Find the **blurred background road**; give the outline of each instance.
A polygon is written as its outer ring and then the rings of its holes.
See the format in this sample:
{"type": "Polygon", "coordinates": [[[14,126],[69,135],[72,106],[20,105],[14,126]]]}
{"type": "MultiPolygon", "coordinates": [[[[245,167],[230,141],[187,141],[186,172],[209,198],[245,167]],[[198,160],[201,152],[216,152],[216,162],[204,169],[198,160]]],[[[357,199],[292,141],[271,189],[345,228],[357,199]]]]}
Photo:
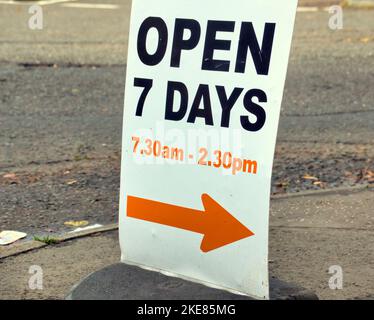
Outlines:
{"type": "MultiPolygon", "coordinates": [[[[117,221],[123,97],[125,80],[130,1],[124,0],[42,1],[44,30],[30,30],[28,26],[30,2],[0,0],[0,229],[21,230],[31,234],[61,231],[65,229],[64,221],[85,219],[97,223],[109,223],[117,221]]],[[[374,10],[356,10],[348,8],[344,9],[344,29],[332,31],[328,25],[330,14],[323,8],[340,1],[301,1],[296,24],[282,111],[274,167],[272,193],[277,194],[374,183],[374,156],[374,10]]]]}

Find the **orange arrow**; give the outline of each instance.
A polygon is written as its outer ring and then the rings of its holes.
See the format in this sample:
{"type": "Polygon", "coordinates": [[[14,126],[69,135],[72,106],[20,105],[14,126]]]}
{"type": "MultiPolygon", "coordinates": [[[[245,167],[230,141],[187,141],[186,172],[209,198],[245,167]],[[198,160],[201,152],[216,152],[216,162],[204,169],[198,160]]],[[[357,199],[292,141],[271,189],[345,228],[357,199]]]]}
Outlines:
{"type": "Polygon", "coordinates": [[[133,218],[169,226],[198,233],[204,235],[200,248],[204,253],[254,235],[251,231],[236,219],[207,194],[202,194],[202,202],[205,210],[201,211],[155,201],[129,196],[127,198],[127,216],[133,218]]]}

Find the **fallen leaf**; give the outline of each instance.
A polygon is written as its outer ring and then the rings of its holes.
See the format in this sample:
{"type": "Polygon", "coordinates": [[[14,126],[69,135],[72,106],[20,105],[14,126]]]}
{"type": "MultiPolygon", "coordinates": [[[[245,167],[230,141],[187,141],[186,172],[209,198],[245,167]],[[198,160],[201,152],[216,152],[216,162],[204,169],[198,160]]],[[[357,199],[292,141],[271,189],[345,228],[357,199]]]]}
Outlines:
{"type": "Polygon", "coordinates": [[[374,177],[374,172],[369,170],[366,172],[365,178],[369,178],[367,179],[372,178],[374,177]]]}
{"type": "Polygon", "coordinates": [[[9,173],[4,175],[3,174],[3,178],[8,179],[16,179],[17,177],[15,173],[9,173]]]}
{"type": "Polygon", "coordinates": [[[314,180],[313,185],[320,186],[322,188],[326,187],[325,186],[325,183],[321,181],[315,181],[314,180]]]}
{"type": "Polygon", "coordinates": [[[279,181],[281,182],[277,182],[276,185],[278,187],[285,187],[289,186],[289,182],[285,181],[279,181]]]}
{"type": "Polygon", "coordinates": [[[16,184],[20,183],[19,177],[14,173],[10,173],[3,175],[3,178],[6,179],[7,182],[11,184],[16,184]]]}
{"type": "Polygon", "coordinates": [[[68,185],[73,185],[77,183],[77,180],[69,180],[65,183],[68,185]]]}
{"type": "Polygon", "coordinates": [[[79,227],[86,226],[90,223],[88,221],[84,220],[80,221],[68,221],[64,222],[64,225],[72,227],[79,227]]]}
{"type": "Polygon", "coordinates": [[[307,174],[303,176],[303,179],[310,180],[314,180],[318,181],[319,179],[317,177],[311,176],[308,174],[307,174]]]}
{"type": "Polygon", "coordinates": [[[363,37],[365,38],[361,38],[360,40],[362,43],[366,43],[370,42],[371,39],[368,37],[363,37]]]}
{"type": "Polygon", "coordinates": [[[374,172],[370,170],[367,170],[367,171],[364,177],[369,183],[373,183],[374,181],[374,172]]]}

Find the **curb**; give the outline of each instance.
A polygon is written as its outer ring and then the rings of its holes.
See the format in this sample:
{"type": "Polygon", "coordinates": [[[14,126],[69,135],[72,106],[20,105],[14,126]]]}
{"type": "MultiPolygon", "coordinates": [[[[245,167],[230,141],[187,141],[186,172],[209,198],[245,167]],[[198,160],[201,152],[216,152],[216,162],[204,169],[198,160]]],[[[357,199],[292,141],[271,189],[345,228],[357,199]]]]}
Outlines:
{"type": "Polygon", "coordinates": [[[47,246],[47,244],[38,241],[32,240],[29,241],[21,242],[17,244],[11,245],[10,246],[5,248],[5,249],[1,248],[0,251],[0,259],[7,258],[11,256],[14,256],[19,254],[24,253],[47,246]]]}
{"type": "Polygon", "coordinates": [[[360,1],[356,0],[346,0],[342,2],[342,6],[347,8],[358,9],[374,9],[374,1],[372,0],[364,0],[360,1]]]}
{"type": "MultiPolygon", "coordinates": [[[[39,241],[31,240],[29,241],[21,242],[17,244],[11,245],[5,249],[0,249],[0,259],[2,259],[28,252],[45,247],[50,246],[45,243],[39,241]]],[[[97,233],[103,233],[118,230],[118,224],[110,224],[108,225],[83,231],[77,232],[67,233],[55,238],[59,243],[81,238],[84,237],[90,236],[97,233]]]]}
{"type": "Polygon", "coordinates": [[[345,187],[331,188],[318,190],[304,191],[295,193],[287,194],[279,194],[273,195],[269,198],[272,200],[278,200],[283,199],[303,197],[316,196],[330,195],[335,194],[341,194],[343,195],[365,191],[374,191],[374,185],[359,185],[357,186],[349,187],[345,187]]]}
{"type": "Polygon", "coordinates": [[[374,0],[343,0],[339,1],[313,0],[304,0],[303,2],[299,1],[299,5],[298,8],[300,12],[308,12],[324,10],[328,10],[332,6],[336,6],[336,5],[340,6],[344,8],[361,9],[374,9],[374,0]]]}
{"type": "MultiPolygon", "coordinates": [[[[322,196],[337,194],[346,195],[366,191],[374,191],[374,186],[366,185],[361,186],[345,187],[330,189],[307,191],[297,193],[289,194],[274,195],[269,198],[274,201],[301,197],[322,196]]],[[[0,247],[0,259],[6,258],[29,252],[41,248],[47,247],[48,245],[42,242],[31,240],[14,244],[4,249],[0,247]]],[[[93,235],[93,234],[102,233],[118,230],[118,223],[115,223],[100,227],[83,231],[70,233],[66,233],[56,238],[59,243],[81,238],[93,235]]]]}

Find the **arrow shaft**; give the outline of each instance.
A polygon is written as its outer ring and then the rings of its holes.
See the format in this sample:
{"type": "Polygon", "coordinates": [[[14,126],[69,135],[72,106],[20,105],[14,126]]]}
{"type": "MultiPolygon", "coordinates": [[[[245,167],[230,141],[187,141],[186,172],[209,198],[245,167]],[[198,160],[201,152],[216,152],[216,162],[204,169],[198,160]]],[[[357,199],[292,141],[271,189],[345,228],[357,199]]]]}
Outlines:
{"type": "Polygon", "coordinates": [[[151,200],[128,196],[127,199],[127,216],[133,218],[169,226],[202,234],[204,234],[204,212],[197,210],[168,204],[151,200]]]}

